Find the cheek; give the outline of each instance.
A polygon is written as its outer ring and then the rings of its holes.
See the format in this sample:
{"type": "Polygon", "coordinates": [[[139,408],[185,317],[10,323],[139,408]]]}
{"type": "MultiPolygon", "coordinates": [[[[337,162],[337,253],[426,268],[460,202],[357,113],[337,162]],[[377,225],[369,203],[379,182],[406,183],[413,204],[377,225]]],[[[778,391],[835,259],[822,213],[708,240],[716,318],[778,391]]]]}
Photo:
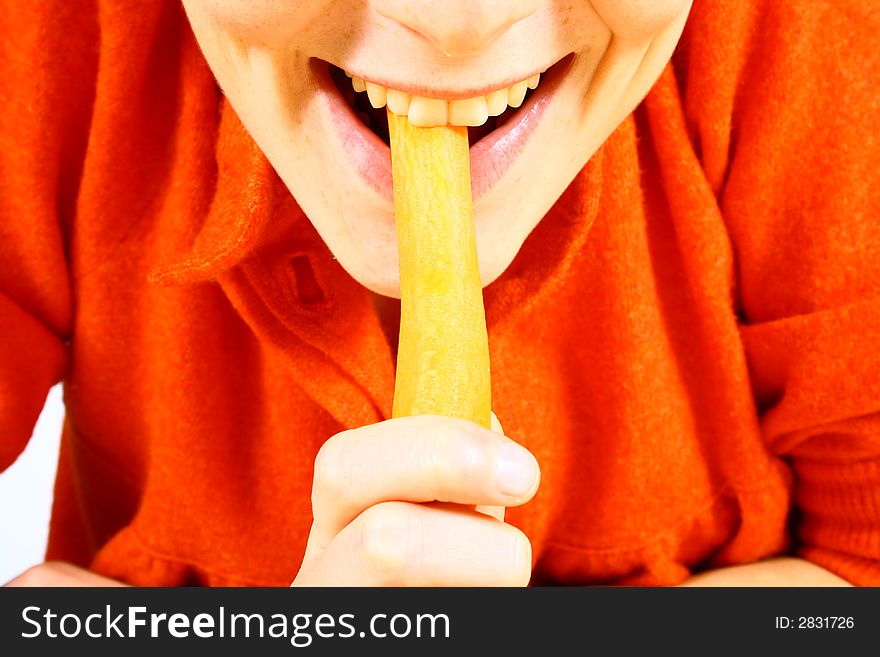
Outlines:
{"type": "Polygon", "coordinates": [[[303,31],[317,18],[325,13],[332,0],[293,1],[289,0],[183,0],[189,13],[195,11],[209,21],[241,40],[262,43],[282,42],[303,31]]]}
{"type": "Polygon", "coordinates": [[[615,35],[622,38],[639,40],[652,38],[690,9],[693,0],[588,0],[596,12],[615,35]]]}

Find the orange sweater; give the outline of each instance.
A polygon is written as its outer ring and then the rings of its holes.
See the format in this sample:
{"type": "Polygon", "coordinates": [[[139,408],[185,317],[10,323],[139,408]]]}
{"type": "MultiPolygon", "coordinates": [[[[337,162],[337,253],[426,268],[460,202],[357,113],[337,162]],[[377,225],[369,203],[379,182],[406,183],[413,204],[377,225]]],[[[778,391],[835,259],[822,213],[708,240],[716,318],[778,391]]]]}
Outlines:
{"type": "MultiPolygon", "coordinates": [[[[543,468],[543,484],[534,502],[507,515],[534,542],[534,583],[674,584],[695,571],[792,552],[859,584],[880,584],[880,200],[876,187],[880,158],[876,4],[857,1],[698,1],[681,46],[649,96],[597,153],[526,243],[510,269],[486,291],[496,411],[509,434],[535,452],[543,468]]],[[[313,459],[322,441],[341,430],[389,417],[395,369],[367,292],[341,270],[221,97],[174,0],[47,0],[4,4],[0,38],[0,470],[12,463],[28,439],[50,385],[63,379],[67,409],[48,554],[136,584],[289,584],[298,569],[310,523],[309,495],[313,459]]]]}

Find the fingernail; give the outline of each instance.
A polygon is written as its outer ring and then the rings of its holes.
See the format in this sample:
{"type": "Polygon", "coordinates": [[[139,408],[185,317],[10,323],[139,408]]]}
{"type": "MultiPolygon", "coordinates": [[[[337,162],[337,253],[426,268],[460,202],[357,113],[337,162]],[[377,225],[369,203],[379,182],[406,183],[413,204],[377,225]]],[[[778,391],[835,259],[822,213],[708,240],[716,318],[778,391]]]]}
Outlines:
{"type": "Polygon", "coordinates": [[[502,494],[512,497],[521,497],[532,491],[537,477],[537,464],[533,456],[527,450],[516,444],[511,442],[500,445],[496,451],[495,468],[496,485],[502,494]]]}

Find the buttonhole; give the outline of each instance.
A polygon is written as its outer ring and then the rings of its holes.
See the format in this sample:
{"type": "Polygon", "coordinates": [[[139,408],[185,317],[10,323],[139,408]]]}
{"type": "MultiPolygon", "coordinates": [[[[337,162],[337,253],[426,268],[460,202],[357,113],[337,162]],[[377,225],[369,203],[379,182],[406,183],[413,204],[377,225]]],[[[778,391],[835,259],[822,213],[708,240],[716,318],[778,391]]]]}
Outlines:
{"type": "Polygon", "coordinates": [[[296,293],[300,303],[308,305],[319,304],[325,302],[325,296],[318,282],[308,256],[303,255],[293,256],[290,262],[296,279],[296,293]]]}

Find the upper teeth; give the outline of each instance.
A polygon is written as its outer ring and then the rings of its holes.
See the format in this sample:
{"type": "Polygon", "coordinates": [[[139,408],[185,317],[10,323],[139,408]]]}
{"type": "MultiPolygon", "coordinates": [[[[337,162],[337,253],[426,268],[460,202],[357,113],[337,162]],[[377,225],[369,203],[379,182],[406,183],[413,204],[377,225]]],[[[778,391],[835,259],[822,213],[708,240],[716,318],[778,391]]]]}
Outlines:
{"type": "Polygon", "coordinates": [[[387,105],[390,111],[399,115],[407,115],[411,124],[420,127],[442,126],[448,124],[458,126],[479,126],[485,123],[490,116],[499,116],[510,106],[516,108],[521,105],[528,89],[536,89],[540,80],[540,73],[536,74],[505,89],[501,89],[482,96],[467,99],[447,101],[440,99],[416,96],[367,81],[346,71],[346,75],[351,79],[354,90],[359,93],[366,92],[372,106],[378,109],[387,105]]]}

